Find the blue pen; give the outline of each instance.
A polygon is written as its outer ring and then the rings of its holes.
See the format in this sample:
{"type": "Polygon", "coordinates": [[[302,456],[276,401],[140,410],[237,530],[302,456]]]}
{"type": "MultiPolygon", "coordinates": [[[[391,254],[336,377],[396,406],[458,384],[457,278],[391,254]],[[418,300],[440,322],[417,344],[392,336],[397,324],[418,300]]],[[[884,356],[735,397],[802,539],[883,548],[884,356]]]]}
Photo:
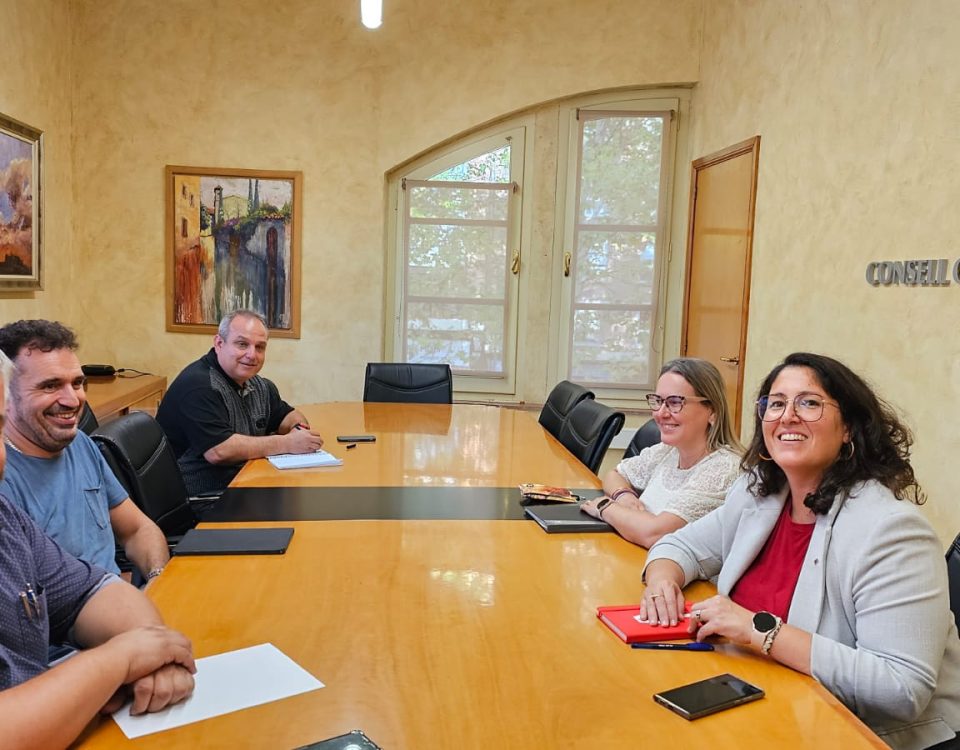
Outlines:
{"type": "Polygon", "coordinates": [[[643,642],[641,643],[635,643],[631,644],[632,648],[637,649],[649,649],[654,650],[658,649],[671,650],[702,651],[714,651],[714,645],[703,642],[677,643],[649,642],[643,642]]]}

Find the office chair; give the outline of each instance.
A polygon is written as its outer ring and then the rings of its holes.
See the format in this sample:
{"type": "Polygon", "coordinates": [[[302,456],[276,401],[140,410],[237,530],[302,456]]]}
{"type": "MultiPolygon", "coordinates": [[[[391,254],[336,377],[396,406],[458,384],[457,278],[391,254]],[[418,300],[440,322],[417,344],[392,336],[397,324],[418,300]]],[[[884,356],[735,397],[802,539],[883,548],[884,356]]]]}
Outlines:
{"type": "Polygon", "coordinates": [[[135,504],[156,523],[167,538],[172,547],[186,531],[195,526],[198,520],[189,502],[189,497],[174,454],[161,427],[151,416],[143,412],[132,412],[97,428],[91,436],[98,446],[106,461],[135,504]]]}
{"type": "Polygon", "coordinates": [[[651,418],[638,429],[625,451],[623,458],[625,459],[633,457],[637,455],[644,449],[661,442],[660,430],[655,420],[651,418]]]}
{"type": "Polygon", "coordinates": [[[594,399],[594,393],[579,385],[567,380],[563,380],[552,389],[542,409],[538,420],[541,425],[554,436],[558,438],[563,424],[566,420],[571,409],[583,399],[594,399]]]}
{"type": "Polygon", "coordinates": [[[363,396],[363,402],[385,402],[408,403],[452,404],[452,374],[449,364],[371,363],[367,363],[363,396]]]}
{"type": "Polygon", "coordinates": [[[626,416],[592,399],[585,399],[576,404],[570,412],[561,429],[558,439],[573,455],[591,471],[596,473],[612,440],[622,429],[626,416]]]}
{"type": "Polygon", "coordinates": [[[949,547],[946,555],[950,603],[951,609],[953,611],[957,624],[959,630],[960,628],[960,533],[949,547]]]}
{"type": "Polygon", "coordinates": [[[99,423],[93,411],[88,402],[85,402],[82,408],[78,424],[79,429],[88,435],[98,428],[99,423]]]}

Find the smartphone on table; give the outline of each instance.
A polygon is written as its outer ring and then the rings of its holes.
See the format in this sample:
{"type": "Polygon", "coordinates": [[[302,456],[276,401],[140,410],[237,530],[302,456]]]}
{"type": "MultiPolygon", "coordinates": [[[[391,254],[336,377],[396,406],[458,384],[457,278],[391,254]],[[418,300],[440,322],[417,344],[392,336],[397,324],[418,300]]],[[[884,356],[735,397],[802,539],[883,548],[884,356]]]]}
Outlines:
{"type": "Polygon", "coordinates": [[[338,435],[336,440],[340,443],[369,443],[376,442],[376,438],[375,435],[338,435]]]}
{"type": "Polygon", "coordinates": [[[655,701],[687,719],[692,720],[745,703],[760,699],[765,696],[763,690],[739,678],[727,673],[659,693],[653,696],[655,701]]]}

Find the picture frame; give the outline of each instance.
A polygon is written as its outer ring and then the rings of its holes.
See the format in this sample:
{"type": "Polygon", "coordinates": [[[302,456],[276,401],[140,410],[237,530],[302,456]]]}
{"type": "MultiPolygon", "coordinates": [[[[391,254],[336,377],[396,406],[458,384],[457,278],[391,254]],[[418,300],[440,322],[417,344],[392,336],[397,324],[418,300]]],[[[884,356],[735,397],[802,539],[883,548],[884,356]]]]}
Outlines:
{"type": "Polygon", "coordinates": [[[166,215],[166,331],[214,334],[222,316],[239,308],[251,309],[265,316],[271,337],[300,338],[302,172],[292,171],[215,168],[167,165],[165,171],[166,215]]]}
{"type": "Polygon", "coordinates": [[[42,179],[43,131],[5,115],[0,114],[0,292],[43,290],[43,242],[42,179]]]}

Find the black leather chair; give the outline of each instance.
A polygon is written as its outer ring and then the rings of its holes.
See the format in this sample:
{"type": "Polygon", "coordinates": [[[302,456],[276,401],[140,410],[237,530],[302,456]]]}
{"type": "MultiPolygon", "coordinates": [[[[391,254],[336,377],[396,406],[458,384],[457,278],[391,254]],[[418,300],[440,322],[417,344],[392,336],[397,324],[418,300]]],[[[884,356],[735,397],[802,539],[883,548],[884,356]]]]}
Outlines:
{"type": "Polygon", "coordinates": [[[132,412],[99,427],[91,436],[134,503],[159,526],[172,546],[183,534],[198,522],[174,454],[160,425],[149,415],[143,412],[132,412]]]}
{"type": "Polygon", "coordinates": [[[960,535],[958,535],[949,548],[946,554],[949,587],[950,605],[955,617],[958,629],[960,629],[960,535]]]}
{"type": "Polygon", "coordinates": [[[430,403],[437,404],[452,404],[452,374],[449,364],[369,363],[366,370],[363,398],[364,402],[430,403]]]}
{"type": "Polygon", "coordinates": [[[99,425],[98,421],[93,411],[88,402],[85,402],[81,412],[78,425],[79,429],[88,435],[92,434],[97,429],[99,425]]]}
{"type": "Polygon", "coordinates": [[[644,449],[661,442],[660,430],[654,419],[648,419],[637,431],[626,449],[624,453],[624,459],[630,458],[636,456],[644,449]]]}
{"type": "Polygon", "coordinates": [[[579,460],[593,472],[597,472],[612,440],[622,429],[626,416],[592,399],[584,399],[572,408],[563,425],[558,440],[579,460]]]}
{"type": "Polygon", "coordinates": [[[563,380],[554,387],[542,409],[539,418],[539,423],[555,437],[559,437],[563,424],[572,408],[582,400],[594,398],[594,393],[579,385],[567,380],[563,380]]]}

